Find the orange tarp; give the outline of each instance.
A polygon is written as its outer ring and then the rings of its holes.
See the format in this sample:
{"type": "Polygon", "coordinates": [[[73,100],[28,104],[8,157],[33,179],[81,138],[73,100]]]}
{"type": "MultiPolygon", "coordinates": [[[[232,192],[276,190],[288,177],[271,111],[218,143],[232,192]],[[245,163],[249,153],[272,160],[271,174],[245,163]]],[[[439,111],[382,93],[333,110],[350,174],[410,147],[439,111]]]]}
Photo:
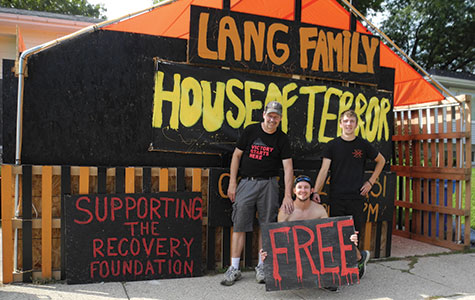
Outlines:
{"type": "MultiPolygon", "coordinates": [[[[179,0],[172,3],[158,7],[150,11],[105,27],[103,29],[110,30],[187,39],[189,38],[190,6],[194,5],[222,9],[223,0],[179,0]]],[[[381,41],[380,54],[380,66],[394,68],[395,72],[394,106],[398,106],[442,100],[444,96],[418,73],[381,41]]],[[[349,30],[350,26],[350,13],[334,0],[302,0],[301,22],[340,29],[349,30]]],[[[231,0],[230,3],[232,11],[288,20],[294,20],[294,0],[231,0]]],[[[357,22],[357,31],[364,33],[371,34],[362,24],[357,22]]]]}

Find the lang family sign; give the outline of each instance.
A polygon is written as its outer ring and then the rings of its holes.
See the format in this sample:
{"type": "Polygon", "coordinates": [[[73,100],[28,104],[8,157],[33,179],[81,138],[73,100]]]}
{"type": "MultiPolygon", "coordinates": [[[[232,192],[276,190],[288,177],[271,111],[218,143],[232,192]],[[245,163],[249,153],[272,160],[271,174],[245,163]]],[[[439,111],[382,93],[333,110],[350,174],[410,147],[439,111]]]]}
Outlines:
{"type": "Polygon", "coordinates": [[[324,144],[340,134],[341,129],[338,125],[338,119],[341,113],[349,108],[354,109],[359,117],[356,133],[371,142],[386,157],[391,157],[392,103],[392,94],[369,88],[363,90],[355,88],[280,77],[265,76],[228,70],[192,66],[181,64],[156,61],[155,83],[152,125],[153,129],[152,150],[175,151],[193,153],[210,153],[219,154],[232,152],[241,130],[250,124],[262,121],[262,110],[269,101],[279,101],[283,106],[281,129],[289,135],[294,159],[319,159],[324,144]]]}
{"type": "Polygon", "coordinates": [[[356,257],[356,248],[350,240],[350,236],[354,233],[353,219],[349,217],[336,217],[323,219],[263,224],[262,231],[263,249],[269,253],[265,261],[266,287],[267,291],[292,289],[301,288],[338,286],[359,283],[359,275],[356,257]]]}
{"type": "Polygon", "coordinates": [[[66,278],[68,283],[84,283],[110,281],[123,281],[201,276],[202,218],[202,200],[200,192],[167,192],[154,194],[83,195],[65,196],[66,220],[65,242],[66,246],[66,278]]]}
{"type": "Polygon", "coordinates": [[[379,63],[380,41],[377,37],[360,33],[285,20],[196,6],[191,6],[189,50],[188,55],[189,62],[195,63],[227,66],[284,73],[300,74],[337,79],[352,80],[360,82],[374,82],[379,74],[379,63]]]}

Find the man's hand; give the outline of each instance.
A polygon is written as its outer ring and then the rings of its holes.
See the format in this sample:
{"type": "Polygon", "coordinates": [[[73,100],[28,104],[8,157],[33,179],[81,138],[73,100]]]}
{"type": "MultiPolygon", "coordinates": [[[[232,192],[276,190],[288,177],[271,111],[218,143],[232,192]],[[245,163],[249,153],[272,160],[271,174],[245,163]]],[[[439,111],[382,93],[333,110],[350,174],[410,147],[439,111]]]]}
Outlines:
{"type": "Polygon", "coordinates": [[[282,204],[280,208],[282,211],[283,209],[285,213],[289,215],[293,212],[294,209],[293,202],[292,198],[289,196],[284,196],[284,198],[282,204]]]}
{"type": "Polygon", "coordinates": [[[316,192],[314,192],[311,197],[311,200],[317,203],[321,203],[321,200],[319,194],[316,192]]]}
{"type": "Polygon", "coordinates": [[[230,182],[228,187],[227,194],[227,195],[232,203],[234,203],[236,194],[236,183],[232,183],[230,182]]]}
{"type": "Polygon", "coordinates": [[[372,188],[372,184],[368,181],[365,181],[363,185],[360,189],[360,195],[365,196],[367,195],[372,188]]]}
{"type": "Polygon", "coordinates": [[[358,247],[358,233],[360,232],[356,231],[355,232],[355,233],[350,236],[350,241],[354,243],[356,247],[357,245],[358,247]]]}
{"type": "Polygon", "coordinates": [[[262,249],[260,249],[259,254],[261,256],[261,260],[264,262],[266,258],[268,253],[262,249]]]}

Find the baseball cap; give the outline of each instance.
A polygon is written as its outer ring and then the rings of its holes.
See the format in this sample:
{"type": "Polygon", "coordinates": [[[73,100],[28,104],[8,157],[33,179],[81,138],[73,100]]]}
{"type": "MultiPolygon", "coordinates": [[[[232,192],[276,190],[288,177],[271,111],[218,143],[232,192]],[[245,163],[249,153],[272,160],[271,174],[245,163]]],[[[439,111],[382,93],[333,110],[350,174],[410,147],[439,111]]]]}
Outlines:
{"type": "Polygon", "coordinates": [[[265,111],[266,115],[268,113],[276,113],[282,116],[282,106],[279,102],[275,101],[271,101],[266,105],[264,113],[265,111]]]}
{"type": "Polygon", "coordinates": [[[296,177],[294,181],[294,186],[298,185],[296,184],[300,182],[305,182],[309,183],[312,188],[312,182],[311,178],[305,175],[300,175],[296,177]]]}

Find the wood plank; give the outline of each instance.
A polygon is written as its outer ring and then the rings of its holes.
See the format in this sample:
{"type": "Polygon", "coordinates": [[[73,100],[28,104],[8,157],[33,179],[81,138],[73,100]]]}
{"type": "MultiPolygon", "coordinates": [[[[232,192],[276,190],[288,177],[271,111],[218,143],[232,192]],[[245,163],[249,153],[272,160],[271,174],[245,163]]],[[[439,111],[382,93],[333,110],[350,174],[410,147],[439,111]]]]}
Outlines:
{"type": "Polygon", "coordinates": [[[419,134],[397,135],[393,135],[392,137],[392,141],[411,141],[416,140],[425,141],[431,139],[461,139],[469,137],[467,132],[449,132],[447,133],[423,133],[419,134]]]}
{"type": "MultiPolygon", "coordinates": [[[[435,180],[431,179],[430,181],[431,185],[431,198],[428,204],[433,205],[435,205],[437,202],[436,198],[437,194],[437,186],[435,180]]],[[[431,235],[429,236],[433,237],[436,236],[437,229],[436,214],[435,212],[430,212],[429,215],[430,215],[431,225],[431,235]]]]}
{"type": "Polygon", "coordinates": [[[228,227],[223,227],[222,230],[222,268],[224,268],[230,265],[231,261],[231,247],[232,237],[231,239],[232,233],[232,228],[228,227]]]}
{"type": "MultiPolygon", "coordinates": [[[[61,166],[61,172],[60,176],[61,180],[61,221],[60,219],[61,225],[61,246],[60,244],[61,250],[61,280],[66,280],[66,257],[65,234],[66,214],[65,209],[66,205],[65,201],[65,195],[71,194],[71,170],[70,166],[61,166]]],[[[53,219],[52,223],[52,227],[55,228],[55,220],[53,219]]]]}
{"type": "Polygon", "coordinates": [[[79,193],[82,194],[89,194],[89,184],[90,168],[88,167],[80,167],[79,170],[80,171],[79,178],[79,193]]]}
{"type": "Polygon", "coordinates": [[[106,194],[107,192],[107,168],[105,167],[98,167],[97,182],[97,193],[100,194],[106,194]]]}
{"type": "Polygon", "coordinates": [[[52,278],[52,166],[43,166],[42,179],[42,189],[41,193],[42,209],[41,215],[42,223],[42,235],[41,247],[42,245],[41,254],[42,276],[44,279],[48,279],[52,278]]]}
{"type": "Polygon", "coordinates": [[[152,187],[152,171],[150,167],[145,167],[143,168],[142,183],[142,192],[145,193],[151,193],[152,187]]]}
{"type": "Polygon", "coordinates": [[[159,185],[159,191],[168,191],[169,189],[168,179],[169,173],[167,168],[160,168],[159,185]]]}
{"type": "Polygon", "coordinates": [[[23,282],[32,282],[33,257],[32,224],[32,166],[23,166],[22,169],[22,236],[22,262],[23,278],[23,282]]]}
{"type": "Polygon", "coordinates": [[[391,256],[392,238],[392,234],[393,230],[391,230],[393,227],[392,221],[388,221],[387,227],[386,238],[386,257],[390,257],[391,256]]]}
{"type": "Polygon", "coordinates": [[[468,249],[468,247],[464,245],[458,244],[448,241],[441,240],[433,238],[427,238],[427,237],[414,234],[411,233],[407,234],[397,230],[393,232],[393,234],[404,237],[431,244],[451,249],[452,250],[462,251],[468,249]]]}
{"type": "MultiPolygon", "coordinates": [[[[42,219],[40,218],[34,218],[30,220],[32,224],[32,229],[41,229],[42,227],[42,219]]],[[[52,229],[58,229],[62,228],[62,222],[61,218],[52,218],[52,222],[51,225],[52,229]]],[[[23,227],[23,223],[21,219],[13,219],[12,222],[12,228],[15,229],[22,229],[23,227]]]]}
{"type": "Polygon", "coordinates": [[[125,168],[123,167],[116,167],[115,170],[115,192],[118,193],[125,193],[125,168]]]}
{"type": "Polygon", "coordinates": [[[198,168],[193,168],[192,185],[192,191],[195,192],[201,192],[201,182],[202,170],[198,168]]]}
{"type": "Polygon", "coordinates": [[[177,169],[176,182],[176,190],[180,192],[183,191],[185,191],[186,188],[185,183],[185,168],[181,167],[179,167],[175,169],[177,169]]]}
{"type": "MultiPolygon", "coordinates": [[[[429,216],[428,212],[424,211],[421,211],[422,217],[422,234],[428,236],[429,230],[429,216]]],[[[429,184],[428,179],[424,179],[423,184],[423,197],[421,202],[424,204],[428,204],[429,200],[429,184]]]]}
{"type": "Polygon", "coordinates": [[[460,209],[448,207],[437,205],[418,203],[412,203],[404,201],[396,200],[395,202],[395,206],[396,206],[415,209],[431,212],[438,212],[441,214],[450,214],[462,216],[466,216],[470,214],[470,211],[466,209],[460,209]]]}
{"type": "MultiPolygon", "coordinates": [[[[410,190],[411,188],[410,183],[410,179],[409,177],[405,177],[404,180],[405,180],[404,195],[404,202],[408,203],[412,202],[410,200],[410,190]]],[[[409,208],[404,208],[404,230],[408,232],[412,231],[411,230],[410,225],[410,212],[409,208]]]]}
{"type": "Polygon", "coordinates": [[[127,167],[125,170],[125,193],[134,193],[135,191],[135,168],[131,167],[127,167]]]}
{"type": "Polygon", "coordinates": [[[1,203],[2,209],[2,247],[3,263],[2,267],[3,275],[3,283],[11,283],[13,280],[13,236],[12,223],[14,207],[13,190],[12,191],[13,183],[12,165],[2,165],[2,172],[1,187],[2,199],[1,203]]]}
{"type": "Polygon", "coordinates": [[[207,245],[206,251],[207,255],[206,253],[207,261],[206,259],[207,266],[207,270],[214,270],[215,268],[216,261],[215,257],[216,245],[216,238],[215,236],[216,232],[216,228],[213,226],[207,226],[207,233],[206,238],[207,236],[206,247],[207,245]]]}
{"type": "MultiPolygon", "coordinates": [[[[436,204],[438,206],[443,206],[444,204],[445,191],[444,190],[444,181],[439,179],[438,181],[439,185],[439,192],[436,204]]],[[[437,232],[439,239],[445,239],[444,222],[444,217],[443,213],[438,213],[439,219],[438,225],[437,232]]]]}
{"type": "Polygon", "coordinates": [[[365,225],[364,238],[363,250],[371,250],[372,231],[372,224],[371,222],[367,222],[365,225]]]}
{"type": "Polygon", "coordinates": [[[453,173],[449,171],[447,172],[428,172],[428,170],[411,170],[414,168],[407,167],[395,166],[391,166],[391,171],[395,172],[397,176],[413,178],[439,179],[452,180],[466,180],[471,176],[466,174],[464,175],[457,173],[453,173]]]}
{"type": "Polygon", "coordinates": [[[396,172],[405,172],[413,170],[414,171],[418,173],[433,173],[442,174],[459,175],[463,175],[470,176],[471,174],[471,169],[469,168],[459,168],[437,167],[407,166],[403,166],[393,165],[395,166],[391,166],[391,171],[396,172]]]}
{"type": "MultiPolygon", "coordinates": [[[[439,139],[439,150],[438,163],[438,167],[444,167],[446,166],[445,159],[445,148],[444,139],[440,138],[442,139],[439,139]]],[[[442,133],[443,131],[444,118],[443,117],[443,111],[440,107],[437,111],[437,127],[438,133],[442,133]]]]}
{"type": "Polygon", "coordinates": [[[381,246],[381,240],[382,226],[382,222],[377,222],[376,225],[376,236],[374,253],[374,257],[376,258],[380,258],[381,246]]]}
{"type": "MultiPolygon", "coordinates": [[[[453,182],[452,180],[448,180],[447,187],[447,202],[446,206],[449,208],[453,208],[453,182]]],[[[453,241],[453,219],[452,214],[448,214],[447,217],[447,232],[448,240],[453,241]]]]}

